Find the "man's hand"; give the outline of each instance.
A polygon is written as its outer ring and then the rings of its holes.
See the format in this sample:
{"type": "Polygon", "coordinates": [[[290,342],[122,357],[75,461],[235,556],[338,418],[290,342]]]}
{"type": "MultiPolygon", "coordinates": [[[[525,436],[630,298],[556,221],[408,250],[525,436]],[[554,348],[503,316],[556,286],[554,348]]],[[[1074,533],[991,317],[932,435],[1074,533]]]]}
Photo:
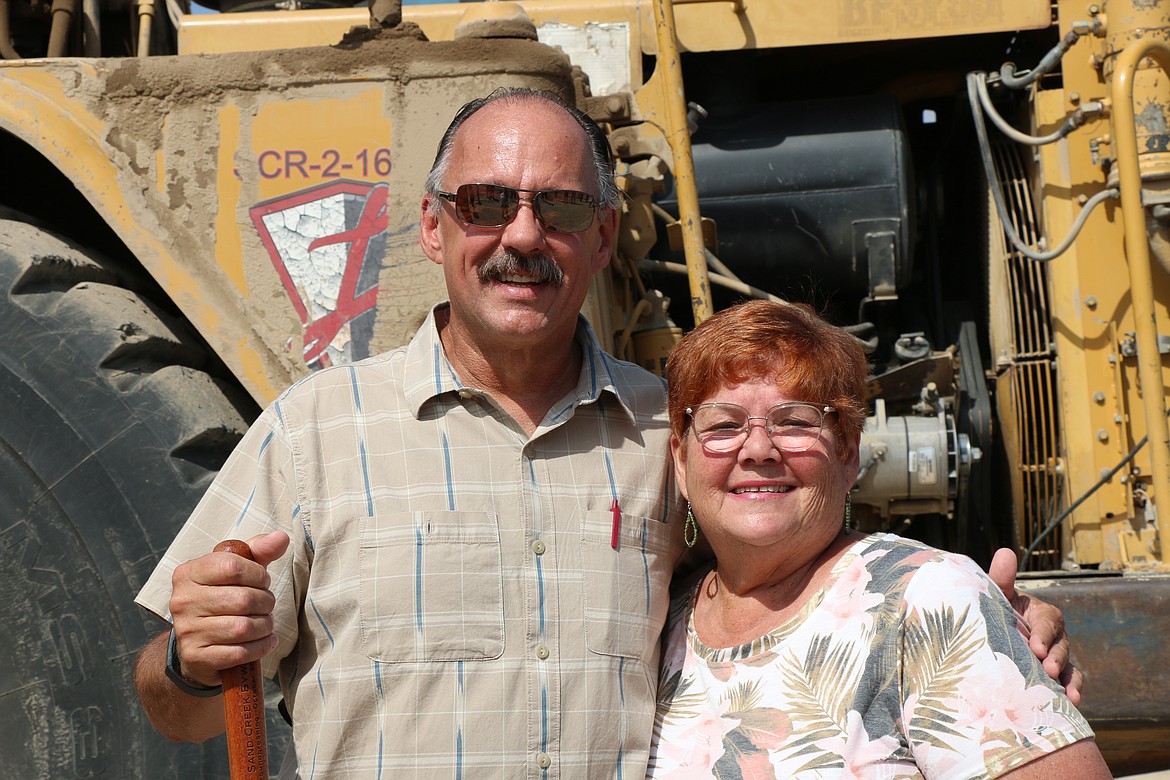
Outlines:
{"type": "Polygon", "coordinates": [[[277,644],[272,613],[276,600],[268,589],[271,581],[266,567],[285,553],[290,539],[284,532],[273,532],[248,540],[255,562],[230,553],[211,553],[178,566],[173,574],[170,606],[183,675],[192,682],[211,687],[219,684],[221,670],[259,659],[274,649],[277,644]]]}
{"type": "MultiPolygon", "coordinates": [[[[286,552],[290,538],[281,531],[249,539],[255,562],[230,553],[211,553],[177,567],[172,578],[173,590],[170,606],[183,675],[192,682],[209,688],[220,684],[220,670],[255,660],[270,652],[277,644],[271,615],[275,601],[269,589],[270,579],[266,567],[286,552]]],[[[169,629],[159,633],[142,648],[135,666],[135,685],[147,716],[158,731],[174,741],[200,742],[224,733],[225,725],[222,697],[201,698],[187,695],[165,675],[169,629]]]]}
{"type": "Polygon", "coordinates": [[[1069,640],[1065,632],[1063,615],[1060,609],[1037,598],[1017,591],[1015,587],[1015,577],[1017,569],[1017,557],[1011,549],[1001,548],[995,554],[988,570],[989,575],[1005,595],[1015,610],[1023,619],[1019,624],[1020,631],[1028,641],[1030,649],[1040,659],[1047,674],[1064,685],[1066,694],[1075,706],[1080,703],[1083,684],[1083,673],[1070,663],[1069,640]]]}

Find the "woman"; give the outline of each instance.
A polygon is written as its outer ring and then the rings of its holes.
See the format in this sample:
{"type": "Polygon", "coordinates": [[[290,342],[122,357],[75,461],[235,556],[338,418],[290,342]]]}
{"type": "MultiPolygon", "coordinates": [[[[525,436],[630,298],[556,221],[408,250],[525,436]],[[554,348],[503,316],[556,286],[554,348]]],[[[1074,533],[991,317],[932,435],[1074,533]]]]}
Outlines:
{"type": "Polygon", "coordinates": [[[858,445],[865,418],[866,359],[855,339],[817,317],[810,308],[757,301],[723,311],[705,322],[675,346],[667,365],[673,460],[680,486],[689,503],[687,542],[701,531],[716,554],[716,567],[675,600],[664,648],[656,729],[649,774],[653,777],[975,778],[1110,777],[1087,724],[1041,667],[1016,629],[1016,617],[998,589],[972,561],[887,534],[862,535],[849,529],[849,492],[858,474],[858,445]]]}

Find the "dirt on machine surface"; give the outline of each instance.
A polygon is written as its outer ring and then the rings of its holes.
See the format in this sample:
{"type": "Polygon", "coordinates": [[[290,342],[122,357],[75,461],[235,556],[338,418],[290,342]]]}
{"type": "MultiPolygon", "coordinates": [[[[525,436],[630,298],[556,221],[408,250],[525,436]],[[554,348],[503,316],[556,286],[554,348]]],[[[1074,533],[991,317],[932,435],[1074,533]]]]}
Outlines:
{"type": "MultiPolygon", "coordinates": [[[[133,121],[137,114],[146,122],[160,106],[213,104],[231,94],[274,93],[326,82],[388,80],[405,84],[415,79],[461,75],[479,69],[491,72],[503,58],[513,73],[546,73],[557,70],[570,71],[567,59],[556,51],[529,39],[462,39],[454,41],[429,42],[416,24],[406,23],[395,29],[352,28],[337,45],[268,51],[101,61],[108,70],[103,96],[111,124],[132,135],[147,131],[156,125],[133,121]]],[[[436,95],[436,105],[445,106],[445,95],[436,95]]]]}

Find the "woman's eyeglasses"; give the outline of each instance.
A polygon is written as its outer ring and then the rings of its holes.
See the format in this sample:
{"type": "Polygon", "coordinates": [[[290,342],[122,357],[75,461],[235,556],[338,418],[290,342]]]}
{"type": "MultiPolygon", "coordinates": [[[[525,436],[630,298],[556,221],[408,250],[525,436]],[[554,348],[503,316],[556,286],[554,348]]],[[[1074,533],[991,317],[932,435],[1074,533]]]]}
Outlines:
{"type": "Polygon", "coordinates": [[[825,415],[836,411],[833,407],[805,402],[786,402],[771,407],[764,416],[750,416],[747,409],[733,403],[705,403],[686,408],[686,414],[690,416],[696,437],[705,450],[714,453],[729,453],[737,450],[747,441],[754,420],[761,425],[777,449],[787,452],[803,452],[811,449],[819,439],[823,428],[825,415]]]}
{"type": "Polygon", "coordinates": [[[596,199],[587,193],[570,190],[534,190],[490,184],[474,183],[460,185],[454,193],[440,191],[433,193],[438,197],[453,203],[458,218],[466,224],[481,227],[501,227],[509,223],[519,211],[522,193],[530,193],[533,211],[540,224],[548,231],[562,233],[576,233],[586,230],[593,222],[595,214],[599,206],[596,199]]]}

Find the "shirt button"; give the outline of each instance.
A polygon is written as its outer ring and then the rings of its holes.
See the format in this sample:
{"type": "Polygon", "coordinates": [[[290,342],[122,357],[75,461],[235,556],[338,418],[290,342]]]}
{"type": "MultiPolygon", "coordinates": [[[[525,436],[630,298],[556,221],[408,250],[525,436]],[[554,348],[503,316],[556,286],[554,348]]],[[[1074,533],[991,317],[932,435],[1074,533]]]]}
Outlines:
{"type": "Polygon", "coordinates": [[[544,753],[539,753],[537,757],[537,763],[540,768],[545,769],[549,768],[551,766],[552,760],[548,754],[544,753]]]}
{"type": "Polygon", "coordinates": [[[469,389],[464,388],[457,391],[457,395],[461,398],[466,399],[470,399],[476,396],[475,392],[469,389]]]}
{"type": "Polygon", "coordinates": [[[542,540],[538,539],[531,542],[531,550],[537,555],[543,555],[546,549],[545,544],[542,540]]]}
{"type": "Polygon", "coordinates": [[[550,654],[549,648],[543,644],[538,644],[535,649],[536,656],[540,659],[544,660],[548,658],[550,654]]]}

